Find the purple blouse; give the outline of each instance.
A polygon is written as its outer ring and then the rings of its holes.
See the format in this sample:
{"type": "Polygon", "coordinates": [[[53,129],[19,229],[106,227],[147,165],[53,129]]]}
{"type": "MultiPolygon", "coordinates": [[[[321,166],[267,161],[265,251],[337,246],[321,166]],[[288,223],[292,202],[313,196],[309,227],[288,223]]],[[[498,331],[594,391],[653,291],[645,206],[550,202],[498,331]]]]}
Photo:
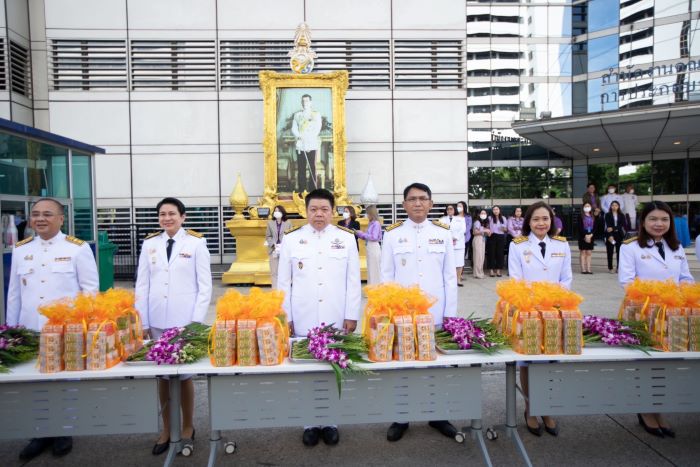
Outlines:
{"type": "Polygon", "coordinates": [[[524,219],[523,217],[517,218],[514,216],[508,219],[507,222],[508,233],[513,237],[517,237],[521,236],[522,232],[522,228],[524,219]]]}
{"type": "Polygon", "coordinates": [[[582,217],[582,221],[583,229],[587,232],[591,232],[593,231],[594,223],[594,219],[592,215],[583,215],[582,217]]]}
{"type": "Polygon", "coordinates": [[[501,222],[499,218],[494,218],[489,215],[490,223],[490,229],[493,234],[504,235],[507,229],[506,221],[501,222]]]}
{"type": "Polygon", "coordinates": [[[465,234],[465,243],[469,242],[471,240],[472,234],[472,218],[469,216],[465,216],[464,219],[466,227],[465,234]]]}
{"type": "Polygon", "coordinates": [[[371,221],[368,226],[366,234],[358,229],[355,234],[360,238],[361,238],[367,241],[377,241],[375,242],[381,241],[382,237],[382,232],[380,223],[377,221],[371,221]]]}

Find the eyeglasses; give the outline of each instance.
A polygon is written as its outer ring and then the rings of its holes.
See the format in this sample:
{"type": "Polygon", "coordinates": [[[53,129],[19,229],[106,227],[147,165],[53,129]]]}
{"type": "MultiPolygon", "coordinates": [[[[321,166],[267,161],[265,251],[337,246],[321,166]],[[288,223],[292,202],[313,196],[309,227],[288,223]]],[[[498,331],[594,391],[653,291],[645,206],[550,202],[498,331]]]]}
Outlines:
{"type": "Polygon", "coordinates": [[[405,199],[405,202],[413,204],[417,203],[422,204],[424,204],[430,201],[430,198],[426,196],[419,197],[413,196],[415,197],[409,197],[405,199]]]}
{"type": "Polygon", "coordinates": [[[45,218],[50,219],[56,216],[58,214],[51,212],[41,212],[35,211],[37,212],[31,212],[30,217],[33,219],[37,219],[41,217],[45,218]]]}

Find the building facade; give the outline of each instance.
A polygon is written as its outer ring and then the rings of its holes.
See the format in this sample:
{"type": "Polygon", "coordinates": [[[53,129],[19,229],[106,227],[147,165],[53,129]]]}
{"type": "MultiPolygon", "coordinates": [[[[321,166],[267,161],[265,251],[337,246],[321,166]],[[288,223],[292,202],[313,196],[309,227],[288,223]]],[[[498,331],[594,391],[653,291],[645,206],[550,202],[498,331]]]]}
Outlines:
{"type": "Polygon", "coordinates": [[[677,152],[626,154],[615,152],[574,159],[534,144],[513,130],[514,123],[694,102],[699,99],[700,48],[700,2],[693,0],[535,0],[529,1],[413,0],[4,0],[0,37],[0,116],[107,149],[95,159],[98,223],[103,230],[132,225],[144,231],[156,228],[155,203],[164,196],[179,196],[189,208],[188,224],[206,234],[214,262],[231,262],[236,243],[223,225],[233,214],[227,202],[239,172],[252,203],[263,193],[262,99],[257,76],[262,69],[286,71],[295,28],[304,20],[311,27],[317,72],[347,69],[351,77],[346,106],[348,192],[357,200],[370,175],[380,196],[380,210],[387,224],[405,215],[400,208],[402,187],[415,180],[427,183],[435,190],[436,214],[444,203],[465,200],[473,207],[500,204],[506,211],[544,197],[559,208],[569,234],[586,182],[634,184],[641,200],[664,199],[692,220],[700,211],[700,151],[689,143],[677,152]]]}

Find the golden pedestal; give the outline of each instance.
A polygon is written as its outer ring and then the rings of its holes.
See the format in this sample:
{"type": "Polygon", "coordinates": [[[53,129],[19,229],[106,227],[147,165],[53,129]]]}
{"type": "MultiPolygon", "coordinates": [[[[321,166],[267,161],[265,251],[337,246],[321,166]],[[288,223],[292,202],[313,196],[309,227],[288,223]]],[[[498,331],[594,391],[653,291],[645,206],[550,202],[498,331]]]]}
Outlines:
{"type": "MultiPolygon", "coordinates": [[[[244,284],[271,285],[268,250],[264,244],[267,224],[268,220],[256,219],[239,219],[233,218],[225,223],[232,236],[236,237],[236,258],[227,272],[222,275],[222,284],[244,284]]],[[[362,279],[366,281],[366,259],[365,242],[360,239],[359,244],[361,275],[362,279]]],[[[307,219],[295,219],[291,221],[295,226],[307,223],[307,219]]],[[[358,219],[362,230],[366,230],[367,224],[367,218],[358,219]]],[[[332,220],[335,225],[340,218],[332,220]]]]}

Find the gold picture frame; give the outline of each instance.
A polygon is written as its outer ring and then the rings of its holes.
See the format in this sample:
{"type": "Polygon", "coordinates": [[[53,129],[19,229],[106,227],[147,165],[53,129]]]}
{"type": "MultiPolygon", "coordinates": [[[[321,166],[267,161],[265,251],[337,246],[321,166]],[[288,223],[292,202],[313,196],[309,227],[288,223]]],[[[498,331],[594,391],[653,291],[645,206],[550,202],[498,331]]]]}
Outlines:
{"type": "MultiPolygon", "coordinates": [[[[328,189],[334,193],[336,205],[353,205],[347,194],[346,171],[345,97],[348,86],[348,71],[342,70],[327,73],[305,74],[290,74],[271,71],[261,71],[258,75],[263,96],[264,120],[263,150],[264,154],[264,194],[258,206],[272,208],[276,205],[281,205],[290,213],[298,213],[305,217],[304,194],[315,187],[328,189]],[[299,124],[302,114],[311,116],[310,120],[322,118],[322,123],[315,127],[316,136],[306,138],[312,143],[304,143],[299,135],[299,124]]],[[[251,214],[255,216],[256,208],[251,208],[251,214]]]]}

